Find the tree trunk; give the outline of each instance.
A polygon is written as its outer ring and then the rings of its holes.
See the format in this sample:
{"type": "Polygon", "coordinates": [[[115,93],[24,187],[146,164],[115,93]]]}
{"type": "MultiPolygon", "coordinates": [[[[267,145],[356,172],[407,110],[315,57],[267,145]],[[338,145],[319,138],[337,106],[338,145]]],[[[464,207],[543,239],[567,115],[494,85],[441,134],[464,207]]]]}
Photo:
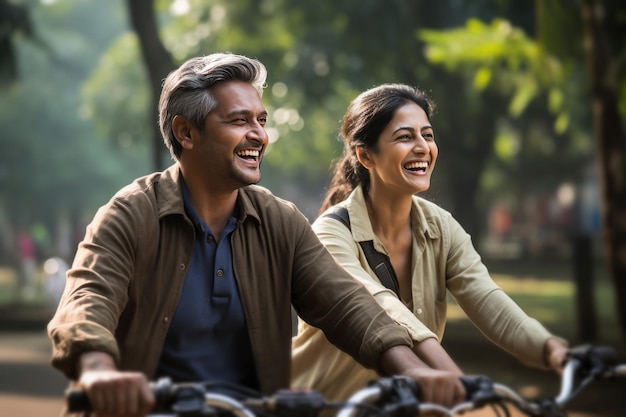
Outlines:
{"type": "Polygon", "coordinates": [[[604,8],[601,0],[583,0],[582,14],[585,34],[584,42],[587,65],[590,79],[594,126],[598,150],[602,191],[602,209],[605,252],[610,273],[614,282],[618,321],[623,342],[626,342],[626,140],[619,116],[616,89],[610,77],[608,43],[603,28],[604,8]]]}
{"type": "Polygon", "coordinates": [[[154,0],[127,0],[127,5],[132,26],[138,38],[144,64],[148,73],[152,98],[150,108],[150,118],[152,129],[152,142],[154,170],[159,170],[163,168],[163,140],[158,125],[158,104],[163,80],[175,67],[172,57],[162,43],[159,35],[155,17],[154,0]]]}

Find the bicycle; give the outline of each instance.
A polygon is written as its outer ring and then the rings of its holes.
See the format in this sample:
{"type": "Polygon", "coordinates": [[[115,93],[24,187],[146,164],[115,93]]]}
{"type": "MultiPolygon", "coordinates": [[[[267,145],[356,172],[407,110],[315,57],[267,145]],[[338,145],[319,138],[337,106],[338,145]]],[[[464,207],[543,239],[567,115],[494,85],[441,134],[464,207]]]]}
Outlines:
{"type": "Polygon", "coordinates": [[[498,416],[510,416],[510,410],[505,406],[510,405],[529,417],[567,417],[566,408],[567,404],[592,382],[602,379],[609,379],[621,376],[626,377],[626,364],[617,364],[617,352],[612,348],[600,346],[583,345],[570,349],[562,375],[560,391],[557,396],[543,399],[525,399],[507,385],[496,383],[485,375],[467,376],[460,377],[467,391],[467,401],[450,409],[433,404],[419,403],[419,388],[413,380],[401,377],[395,377],[373,381],[370,386],[354,393],[347,401],[347,405],[338,413],[336,417],[371,417],[376,414],[395,417],[414,417],[427,412],[436,412],[444,416],[456,416],[468,411],[478,410],[490,406],[498,416]],[[368,414],[366,410],[374,410],[374,414],[368,414]],[[366,409],[363,404],[369,404],[366,409]]]}
{"type": "MultiPolygon", "coordinates": [[[[215,417],[229,414],[238,417],[316,417],[324,410],[338,409],[336,417],[416,417],[424,413],[438,413],[443,416],[454,416],[470,411],[492,406],[497,415],[510,416],[507,405],[511,405],[529,417],[565,417],[566,404],[591,383],[599,379],[626,376],[626,364],[616,364],[617,354],[612,348],[587,345],[570,349],[561,379],[561,387],[558,396],[545,399],[526,400],[507,385],[492,382],[487,376],[481,375],[460,377],[468,394],[466,401],[450,409],[436,405],[419,401],[419,386],[413,379],[400,376],[385,377],[372,381],[369,386],[356,392],[345,402],[328,402],[316,390],[302,390],[286,389],[269,396],[236,385],[212,382],[190,383],[174,383],[167,378],[161,379],[152,385],[156,400],[155,413],[172,413],[180,417],[215,417]]],[[[85,392],[73,390],[67,393],[66,398],[69,412],[90,411],[90,405],[85,392]]]]}

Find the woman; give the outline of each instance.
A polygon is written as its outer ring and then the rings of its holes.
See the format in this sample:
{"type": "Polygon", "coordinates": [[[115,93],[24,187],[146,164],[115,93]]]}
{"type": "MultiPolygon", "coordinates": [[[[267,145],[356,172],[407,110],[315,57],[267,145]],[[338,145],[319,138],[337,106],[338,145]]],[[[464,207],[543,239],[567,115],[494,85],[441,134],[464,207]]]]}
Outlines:
{"type": "MultiPolygon", "coordinates": [[[[321,215],[314,223],[314,230],[335,259],[367,288],[393,319],[406,327],[413,339],[415,352],[432,368],[463,374],[440,344],[446,321],[446,300],[448,290],[474,324],[493,342],[528,365],[559,371],[568,347],[563,340],[553,336],[537,321],[529,317],[496,285],[472,244],[470,237],[450,213],[415,194],[428,190],[438,154],[433,127],[430,122],[434,105],[423,92],[403,84],[384,84],[364,92],[350,104],[344,117],[341,132],[345,143],[343,158],[336,164],[329,189],[320,210],[321,215]],[[375,250],[388,256],[395,279],[396,291],[385,286],[370,266],[361,243],[372,241],[375,250]],[[344,207],[349,219],[342,219],[336,214],[344,207]]],[[[344,400],[377,376],[329,343],[322,332],[301,321],[292,345],[292,386],[314,388],[330,400],[344,400]]]]}

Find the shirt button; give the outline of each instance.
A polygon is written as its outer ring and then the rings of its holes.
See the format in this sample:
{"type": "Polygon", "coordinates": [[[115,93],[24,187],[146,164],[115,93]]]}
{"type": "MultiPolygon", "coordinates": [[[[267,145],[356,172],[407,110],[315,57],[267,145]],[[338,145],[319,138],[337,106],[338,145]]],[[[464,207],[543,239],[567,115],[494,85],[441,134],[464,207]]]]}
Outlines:
{"type": "Polygon", "coordinates": [[[223,269],[218,269],[217,274],[218,277],[222,277],[224,274],[224,273],[223,269]]]}
{"type": "Polygon", "coordinates": [[[420,308],[418,308],[417,311],[418,314],[422,314],[423,312],[424,311],[420,308]]]}
{"type": "Polygon", "coordinates": [[[186,270],[185,269],[185,264],[181,264],[183,263],[179,264],[178,269],[182,271],[186,270]]]}
{"type": "Polygon", "coordinates": [[[168,316],[164,316],[163,318],[163,322],[166,323],[168,323],[169,319],[169,318],[168,316]]]}
{"type": "Polygon", "coordinates": [[[207,237],[207,241],[208,243],[212,243],[214,241],[214,237],[212,235],[208,235],[207,237]]]}

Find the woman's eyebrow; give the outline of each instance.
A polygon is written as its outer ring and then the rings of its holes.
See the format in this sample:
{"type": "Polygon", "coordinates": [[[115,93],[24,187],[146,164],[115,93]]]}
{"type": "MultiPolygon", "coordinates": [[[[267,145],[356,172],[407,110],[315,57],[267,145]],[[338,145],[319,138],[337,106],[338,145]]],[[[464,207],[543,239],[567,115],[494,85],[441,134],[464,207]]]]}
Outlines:
{"type": "MultiPolygon", "coordinates": [[[[415,128],[408,126],[401,126],[393,131],[392,133],[394,134],[402,130],[407,130],[413,133],[415,133],[415,128]]],[[[431,129],[429,130],[434,130],[432,126],[433,125],[426,125],[420,128],[420,132],[426,130],[431,129]]]]}
{"type": "Polygon", "coordinates": [[[402,130],[408,130],[412,132],[413,134],[415,131],[414,127],[402,126],[396,129],[392,132],[394,134],[402,130]]]}

